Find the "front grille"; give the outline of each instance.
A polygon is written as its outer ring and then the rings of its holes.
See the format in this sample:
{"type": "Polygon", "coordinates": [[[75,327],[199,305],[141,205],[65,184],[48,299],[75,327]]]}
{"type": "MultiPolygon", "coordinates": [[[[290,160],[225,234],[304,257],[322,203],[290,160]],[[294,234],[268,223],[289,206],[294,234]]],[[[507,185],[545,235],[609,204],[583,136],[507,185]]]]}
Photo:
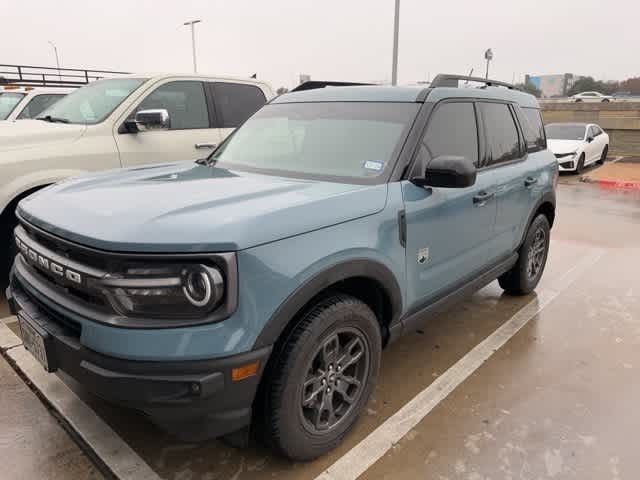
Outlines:
{"type": "Polygon", "coordinates": [[[106,261],[99,255],[92,254],[87,250],[40,231],[26,223],[22,222],[22,230],[18,227],[16,239],[19,249],[23,255],[25,268],[40,281],[64,296],[69,297],[81,303],[85,306],[103,312],[113,312],[109,303],[100,290],[90,283],[93,279],[103,277],[104,271],[99,267],[105,265],[106,261]],[[68,272],[77,275],[77,281],[67,276],[68,272]],[[56,272],[51,269],[54,265],[60,269],[56,272]],[[25,249],[20,248],[20,243],[29,248],[25,249]],[[39,261],[41,256],[44,260],[44,264],[39,261]],[[39,255],[31,257],[34,252],[39,255]]]}
{"type": "Polygon", "coordinates": [[[96,255],[88,253],[86,249],[74,245],[70,243],[61,241],[55,237],[44,233],[25,222],[21,222],[21,225],[31,238],[41,245],[71,260],[75,261],[84,265],[103,270],[107,269],[107,259],[101,255],[96,255]]]}
{"type": "Polygon", "coordinates": [[[69,318],[50,308],[35,295],[34,295],[26,288],[19,284],[18,280],[14,278],[13,281],[18,284],[21,293],[45,315],[47,319],[61,326],[68,335],[77,338],[81,336],[82,327],[80,323],[69,318]]]}

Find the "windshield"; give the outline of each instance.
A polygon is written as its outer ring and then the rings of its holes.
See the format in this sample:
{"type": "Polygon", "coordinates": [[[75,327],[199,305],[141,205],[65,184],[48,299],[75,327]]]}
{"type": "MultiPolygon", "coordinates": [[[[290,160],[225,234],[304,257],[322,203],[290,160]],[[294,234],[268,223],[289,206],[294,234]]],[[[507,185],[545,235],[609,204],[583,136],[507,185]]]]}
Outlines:
{"type": "Polygon", "coordinates": [[[111,79],[96,81],[73,92],[42,112],[38,118],[48,116],[71,123],[88,124],[95,124],[100,122],[113,112],[123,101],[146,80],[127,78],[125,79],[111,79]]]}
{"type": "Polygon", "coordinates": [[[585,136],[586,126],[582,125],[572,125],[554,124],[550,124],[545,127],[546,134],[548,139],[580,140],[583,140],[585,136]]]}
{"type": "Polygon", "coordinates": [[[14,109],[16,106],[25,95],[24,93],[14,93],[16,92],[8,93],[0,93],[0,120],[5,120],[14,109]]]}
{"type": "Polygon", "coordinates": [[[419,108],[417,103],[326,102],[322,103],[307,103],[273,104],[265,106],[239,128],[212,156],[213,160],[231,168],[242,167],[267,173],[300,176],[343,177],[360,179],[380,176],[391,168],[392,161],[397,155],[419,108]]]}

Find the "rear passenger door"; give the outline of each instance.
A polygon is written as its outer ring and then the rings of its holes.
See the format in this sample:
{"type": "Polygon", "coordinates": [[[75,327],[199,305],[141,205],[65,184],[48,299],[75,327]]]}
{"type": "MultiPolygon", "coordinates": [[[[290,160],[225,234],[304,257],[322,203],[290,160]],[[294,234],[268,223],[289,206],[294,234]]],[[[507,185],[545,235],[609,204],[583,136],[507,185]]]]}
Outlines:
{"type": "Polygon", "coordinates": [[[210,82],[208,85],[210,96],[213,100],[217,125],[219,128],[221,140],[224,140],[233,130],[239,126],[265,104],[267,100],[263,91],[258,87],[254,85],[228,82],[210,82]]]}
{"type": "Polygon", "coordinates": [[[144,164],[198,159],[207,156],[221,140],[220,132],[215,128],[215,119],[207,101],[208,96],[203,82],[191,80],[172,80],[157,86],[130,112],[127,118],[133,119],[137,111],[151,109],[165,109],[169,113],[171,125],[169,129],[150,130],[132,133],[120,128],[115,135],[122,165],[126,167],[144,164]]]}
{"type": "Polygon", "coordinates": [[[527,218],[532,207],[529,190],[537,181],[531,165],[527,161],[527,153],[519,126],[516,120],[515,107],[508,103],[483,101],[477,103],[482,121],[482,130],[484,139],[483,168],[494,172],[495,176],[497,210],[495,226],[495,237],[490,249],[489,258],[492,263],[505,258],[515,251],[520,240],[519,233],[523,218],[527,218]]]}
{"type": "MultiPolygon", "coordinates": [[[[442,296],[474,277],[486,267],[496,214],[496,203],[492,195],[494,187],[493,170],[478,171],[475,185],[465,188],[418,187],[406,179],[402,184],[406,223],[406,237],[407,305],[410,310],[418,310],[427,303],[442,296]],[[485,201],[477,201],[474,197],[486,197],[485,201]]],[[[442,155],[463,156],[478,165],[479,154],[477,120],[473,101],[449,101],[436,105],[429,119],[408,177],[423,176],[426,167],[432,159],[442,155]]]]}

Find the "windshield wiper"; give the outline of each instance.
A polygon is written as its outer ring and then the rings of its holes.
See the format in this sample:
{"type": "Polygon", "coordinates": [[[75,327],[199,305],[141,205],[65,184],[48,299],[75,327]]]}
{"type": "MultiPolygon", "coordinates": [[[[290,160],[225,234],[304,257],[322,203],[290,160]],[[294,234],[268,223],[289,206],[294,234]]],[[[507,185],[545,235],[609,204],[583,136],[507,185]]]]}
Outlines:
{"type": "Polygon", "coordinates": [[[37,120],[41,120],[46,121],[52,123],[65,123],[67,124],[71,122],[68,119],[60,117],[54,117],[50,115],[45,115],[47,116],[37,117],[37,120]]]}

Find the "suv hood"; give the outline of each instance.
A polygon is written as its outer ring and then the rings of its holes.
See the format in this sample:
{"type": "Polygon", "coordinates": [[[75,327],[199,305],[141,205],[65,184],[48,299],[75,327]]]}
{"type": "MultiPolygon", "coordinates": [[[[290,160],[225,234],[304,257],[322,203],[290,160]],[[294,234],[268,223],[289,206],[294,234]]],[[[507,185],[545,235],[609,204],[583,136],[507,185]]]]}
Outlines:
{"type": "Polygon", "coordinates": [[[239,250],[373,214],[383,209],[386,203],[386,185],[358,185],[277,177],[197,165],[189,161],[176,164],[107,172],[68,180],[42,190],[19,203],[18,213],[25,220],[53,234],[90,247],[112,251],[177,253],[182,252],[207,252],[239,250]]]}
{"type": "Polygon", "coordinates": [[[548,148],[552,153],[557,154],[563,154],[570,153],[574,152],[580,148],[584,142],[580,140],[574,140],[552,139],[548,139],[547,142],[548,148]]]}
{"type": "Polygon", "coordinates": [[[72,142],[82,135],[86,128],[86,125],[74,124],[53,123],[40,120],[26,120],[8,121],[0,122],[0,151],[6,151],[24,148],[28,148],[54,142],[72,142]]]}

